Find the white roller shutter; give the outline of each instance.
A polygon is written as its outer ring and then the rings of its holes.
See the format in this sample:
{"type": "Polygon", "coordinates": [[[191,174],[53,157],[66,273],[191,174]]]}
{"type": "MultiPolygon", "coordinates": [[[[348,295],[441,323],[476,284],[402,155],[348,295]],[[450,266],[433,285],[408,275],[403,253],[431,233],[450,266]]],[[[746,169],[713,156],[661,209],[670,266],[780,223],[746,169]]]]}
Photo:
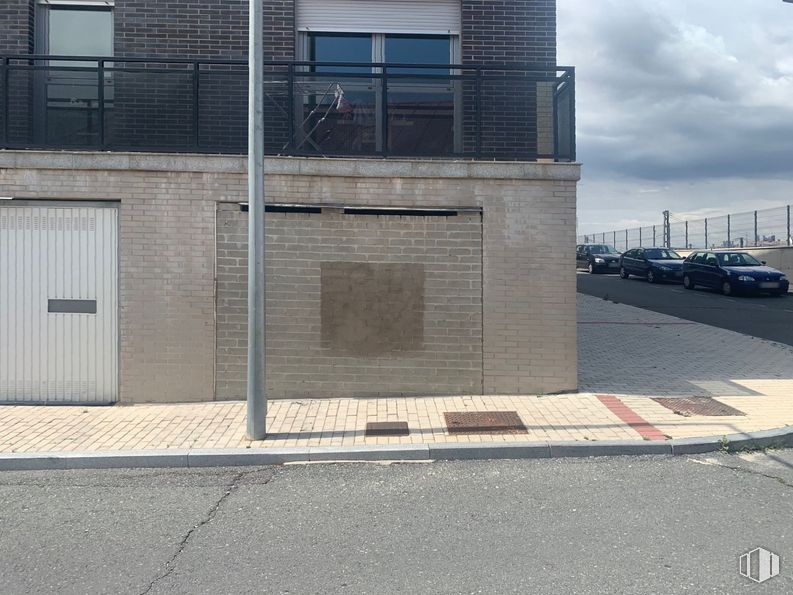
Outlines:
{"type": "Polygon", "coordinates": [[[297,0],[296,17],[298,31],[315,31],[381,33],[460,34],[461,28],[461,0],[297,0]]]}

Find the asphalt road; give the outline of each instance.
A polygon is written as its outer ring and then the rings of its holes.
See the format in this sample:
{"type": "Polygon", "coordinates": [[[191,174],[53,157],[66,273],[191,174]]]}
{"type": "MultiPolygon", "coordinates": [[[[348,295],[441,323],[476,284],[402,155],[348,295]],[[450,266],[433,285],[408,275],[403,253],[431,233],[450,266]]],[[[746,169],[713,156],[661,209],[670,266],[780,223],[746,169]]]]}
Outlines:
{"type": "Polygon", "coordinates": [[[607,274],[591,274],[579,272],[577,279],[578,292],[597,297],[606,297],[612,301],[630,305],[786,344],[793,345],[793,293],[783,297],[767,296],[744,296],[726,297],[715,291],[705,289],[687,290],[677,283],[649,284],[644,279],[634,278],[623,280],[617,275],[607,274]]]}
{"type": "Polygon", "coordinates": [[[28,593],[112,593],[116,594],[367,593],[471,593],[594,594],[599,593],[793,593],[793,451],[736,456],[585,459],[378,465],[315,465],[252,469],[25,472],[0,473],[0,590],[5,595],[28,593]],[[782,574],[759,587],[737,574],[738,555],[761,545],[782,556],[782,574]]]}

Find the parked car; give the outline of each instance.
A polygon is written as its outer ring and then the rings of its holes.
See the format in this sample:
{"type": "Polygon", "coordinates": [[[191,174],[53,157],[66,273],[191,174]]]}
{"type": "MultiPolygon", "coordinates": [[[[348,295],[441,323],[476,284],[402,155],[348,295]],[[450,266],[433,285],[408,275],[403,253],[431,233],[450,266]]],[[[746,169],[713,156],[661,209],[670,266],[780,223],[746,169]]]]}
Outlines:
{"type": "Polygon", "coordinates": [[[583,244],[576,247],[576,264],[577,268],[585,268],[592,274],[602,272],[617,272],[619,269],[619,262],[620,254],[614,247],[604,244],[583,244]]]}
{"type": "Polygon", "coordinates": [[[789,287],[789,281],[782,272],[766,265],[745,252],[719,252],[697,251],[690,254],[683,262],[683,283],[685,288],[693,289],[697,286],[716,288],[726,295],[763,292],[778,295],[787,294],[789,287]]]}
{"type": "Polygon", "coordinates": [[[627,279],[632,275],[644,277],[652,284],[664,280],[681,281],[683,275],[682,270],[684,259],[672,249],[660,247],[648,247],[646,248],[635,248],[623,253],[620,259],[619,273],[621,278],[627,279]]]}

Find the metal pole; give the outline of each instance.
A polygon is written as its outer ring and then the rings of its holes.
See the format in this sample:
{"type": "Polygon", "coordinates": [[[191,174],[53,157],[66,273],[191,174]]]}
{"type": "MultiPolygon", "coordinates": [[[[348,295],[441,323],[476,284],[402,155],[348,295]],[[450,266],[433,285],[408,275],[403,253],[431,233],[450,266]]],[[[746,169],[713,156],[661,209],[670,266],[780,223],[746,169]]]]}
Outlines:
{"type": "Polygon", "coordinates": [[[754,244],[752,245],[756,246],[759,245],[758,222],[758,219],[757,212],[755,209],[754,214],[754,244]]]}
{"type": "Polygon", "coordinates": [[[786,242],[789,247],[793,240],[791,237],[791,206],[787,204],[787,237],[786,242]]]}
{"type": "Polygon", "coordinates": [[[709,249],[708,236],[708,219],[706,218],[704,219],[705,235],[705,249],[709,249]]]}
{"type": "Polygon", "coordinates": [[[688,220],[686,220],[685,223],[685,243],[686,249],[690,249],[689,242],[689,233],[688,220]]]}
{"type": "Polygon", "coordinates": [[[727,248],[732,247],[731,240],[731,218],[729,214],[727,216],[727,248]]]}
{"type": "Polygon", "coordinates": [[[247,372],[247,437],[252,440],[261,440],[265,438],[265,425],[267,404],[265,390],[265,248],[264,170],[263,53],[263,13],[262,0],[249,0],[249,96],[248,119],[248,192],[249,211],[248,282],[248,349],[247,372]]]}

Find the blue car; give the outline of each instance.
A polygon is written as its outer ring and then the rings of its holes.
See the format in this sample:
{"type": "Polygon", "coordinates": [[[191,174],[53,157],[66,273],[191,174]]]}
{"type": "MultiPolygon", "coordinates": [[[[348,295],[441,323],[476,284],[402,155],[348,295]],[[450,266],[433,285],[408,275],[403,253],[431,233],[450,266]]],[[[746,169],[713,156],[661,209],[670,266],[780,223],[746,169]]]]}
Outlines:
{"type": "Polygon", "coordinates": [[[719,289],[725,295],[755,293],[768,293],[781,296],[788,292],[789,282],[783,273],[759,261],[746,252],[718,252],[698,251],[690,254],[683,262],[683,284],[686,289],[693,289],[697,286],[719,289]]]}
{"type": "Polygon", "coordinates": [[[636,248],[621,254],[619,272],[621,278],[627,279],[632,275],[644,277],[652,284],[663,280],[678,281],[682,280],[682,268],[684,259],[672,249],[657,247],[649,248],[636,248]]]}

